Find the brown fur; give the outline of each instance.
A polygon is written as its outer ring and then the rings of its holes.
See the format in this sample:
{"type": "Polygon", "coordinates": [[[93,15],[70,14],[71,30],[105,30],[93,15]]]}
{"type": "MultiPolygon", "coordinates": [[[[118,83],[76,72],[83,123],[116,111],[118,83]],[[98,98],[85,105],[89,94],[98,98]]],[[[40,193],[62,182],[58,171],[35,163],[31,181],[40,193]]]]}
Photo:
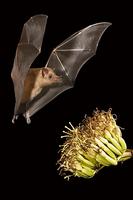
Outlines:
{"type": "Polygon", "coordinates": [[[49,86],[52,84],[61,82],[61,78],[55,74],[55,73],[52,69],[47,67],[48,68],[31,68],[28,73],[24,84],[24,90],[22,98],[21,103],[24,103],[31,100],[39,94],[44,87],[49,86]]]}

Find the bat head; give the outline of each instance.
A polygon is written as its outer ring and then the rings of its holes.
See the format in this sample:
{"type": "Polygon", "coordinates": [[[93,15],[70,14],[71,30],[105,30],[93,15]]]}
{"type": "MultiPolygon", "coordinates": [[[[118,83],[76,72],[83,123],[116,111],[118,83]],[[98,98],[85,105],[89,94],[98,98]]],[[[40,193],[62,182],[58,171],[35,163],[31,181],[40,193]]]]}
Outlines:
{"type": "Polygon", "coordinates": [[[61,81],[61,77],[57,75],[56,74],[53,70],[53,69],[48,67],[44,67],[43,69],[42,67],[42,75],[44,84],[48,84],[49,85],[55,83],[60,83],[61,81]]]}

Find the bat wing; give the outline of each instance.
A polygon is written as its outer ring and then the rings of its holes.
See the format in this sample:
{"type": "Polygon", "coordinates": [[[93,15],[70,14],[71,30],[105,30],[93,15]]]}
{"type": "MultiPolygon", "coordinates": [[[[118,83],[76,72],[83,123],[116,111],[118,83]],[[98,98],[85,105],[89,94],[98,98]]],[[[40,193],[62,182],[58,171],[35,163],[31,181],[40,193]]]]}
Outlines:
{"type": "Polygon", "coordinates": [[[28,71],[31,65],[35,59],[39,54],[41,52],[41,48],[44,34],[47,20],[47,16],[45,15],[38,15],[31,17],[24,25],[22,31],[21,37],[17,47],[13,67],[11,74],[12,79],[13,81],[15,94],[16,104],[15,102],[14,116],[17,114],[20,104],[23,92],[25,78],[26,78],[28,71]]]}
{"type": "Polygon", "coordinates": [[[58,85],[55,87],[49,87],[49,90],[45,93],[43,94],[29,107],[28,112],[29,117],[39,110],[53,99],[58,95],[64,91],[68,89],[73,87],[74,85],[75,80],[81,68],[91,57],[95,55],[100,39],[105,30],[112,24],[107,22],[106,22],[102,22],[87,27],[77,32],[68,38],[53,50],[50,56],[46,65],[46,67],[52,68],[56,74],[62,78],[62,83],[58,85]]]}

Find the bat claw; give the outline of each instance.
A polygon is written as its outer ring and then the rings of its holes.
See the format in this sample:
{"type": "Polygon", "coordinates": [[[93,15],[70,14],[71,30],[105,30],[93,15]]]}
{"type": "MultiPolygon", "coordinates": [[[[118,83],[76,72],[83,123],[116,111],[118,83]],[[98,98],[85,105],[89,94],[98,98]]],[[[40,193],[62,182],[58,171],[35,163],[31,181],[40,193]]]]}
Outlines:
{"type": "Polygon", "coordinates": [[[14,115],[12,119],[12,123],[15,124],[15,120],[19,119],[18,118],[18,115],[14,115]]]}

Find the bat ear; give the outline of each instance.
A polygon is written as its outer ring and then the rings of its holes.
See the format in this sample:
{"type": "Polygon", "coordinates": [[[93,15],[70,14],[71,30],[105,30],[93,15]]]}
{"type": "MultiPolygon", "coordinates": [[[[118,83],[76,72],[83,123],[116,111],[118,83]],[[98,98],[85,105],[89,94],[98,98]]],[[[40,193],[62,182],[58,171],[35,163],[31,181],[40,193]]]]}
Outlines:
{"type": "Polygon", "coordinates": [[[48,68],[44,67],[42,70],[42,76],[45,77],[49,72],[48,68]]]}

